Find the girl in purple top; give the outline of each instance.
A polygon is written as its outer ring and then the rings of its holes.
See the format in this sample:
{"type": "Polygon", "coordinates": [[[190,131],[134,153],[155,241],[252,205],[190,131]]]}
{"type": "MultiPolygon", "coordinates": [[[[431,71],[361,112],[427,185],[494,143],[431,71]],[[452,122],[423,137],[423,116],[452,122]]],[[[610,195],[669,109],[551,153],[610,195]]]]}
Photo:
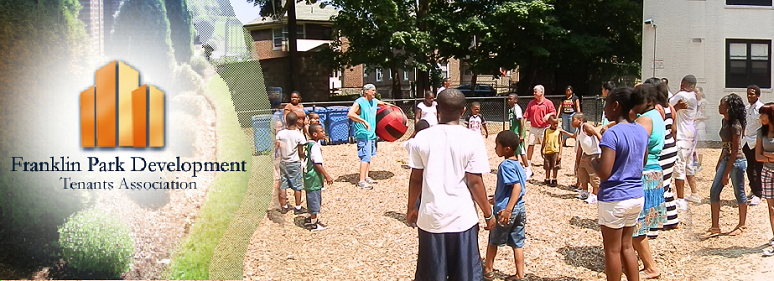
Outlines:
{"type": "Polygon", "coordinates": [[[598,196],[598,204],[599,222],[603,239],[607,280],[621,280],[622,263],[628,280],[638,280],[639,276],[638,262],[632,244],[632,235],[640,213],[644,205],[644,194],[642,186],[642,174],[649,138],[649,134],[645,127],[632,121],[637,114],[633,114],[632,109],[641,106],[645,101],[644,91],[634,91],[629,88],[619,88],[614,90],[608,95],[604,109],[606,117],[617,124],[606,131],[603,135],[600,145],[602,152],[598,160],[591,162],[601,181],[598,196]]]}

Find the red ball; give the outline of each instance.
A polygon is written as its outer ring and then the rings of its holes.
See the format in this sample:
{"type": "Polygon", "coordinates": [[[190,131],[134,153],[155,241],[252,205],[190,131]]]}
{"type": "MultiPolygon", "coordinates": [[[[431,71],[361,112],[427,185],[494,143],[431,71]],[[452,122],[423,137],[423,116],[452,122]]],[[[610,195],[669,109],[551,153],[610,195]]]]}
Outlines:
{"type": "Polygon", "coordinates": [[[376,135],[383,140],[390,142],[393,142],[399,139],[405,134],[408,129],[408,120],[406,116],[399,107],[387,105],[379,108],[376,115],[376,135]]]}

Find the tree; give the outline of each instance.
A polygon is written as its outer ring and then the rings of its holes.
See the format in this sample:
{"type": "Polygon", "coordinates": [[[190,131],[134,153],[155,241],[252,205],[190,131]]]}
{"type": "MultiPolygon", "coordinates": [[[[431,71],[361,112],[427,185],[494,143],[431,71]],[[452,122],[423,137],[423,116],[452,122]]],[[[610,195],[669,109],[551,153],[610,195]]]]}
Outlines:
{"type": "Polygon", "coordinates": [[[110,37],[114,52],[113,57],[123,60],[140,71],[158,81],[170,77],[175,64],[172,47],[169,22],[166,9],[162,0],[125,0],[121,6],[115,20],[114,30],[110,37]]]}
{"type": "Polygon", "coordinates": [[[195,31],[193,24],[192,16],[188,9],[188,5],[187,0],[165,0],[165,6],[170,26],[171,37],[171,41],[174,52],[174,56],[177,62],[189,62],[193,54],[193,43],[195,31]]]}
{"type": "MultiPolygon", "coordinates": [[[[340,11],[333,19],[334,23],[334,29],[339,33],[328,53],[334,68],[364,64],[370,70],[378,68],[389,70],[394,78],[399,77],[399,70],[417,67],[420,72],[429,70],[423,55],[431,53],[429,36],[425,33],[416,29],[417,22],[415,17],[416,5],[415,0],[388,0],[384,1],[364,0],[333,0],[328,2],[340,11]]],[[[394,98],[402,98],[402,91],[400,79],[392,79],[392,90],[394,98]]]]}

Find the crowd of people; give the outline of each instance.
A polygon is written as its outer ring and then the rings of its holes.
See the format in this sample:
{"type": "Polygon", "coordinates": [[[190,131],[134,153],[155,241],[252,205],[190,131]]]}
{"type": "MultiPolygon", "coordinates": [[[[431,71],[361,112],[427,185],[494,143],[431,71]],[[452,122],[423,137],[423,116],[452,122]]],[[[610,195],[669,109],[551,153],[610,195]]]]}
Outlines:
{"type": "MultiPolygon", "coordinates": [[[[515,93],[507,97],[509,129],[496,134],[494,152],[504,160],[498,165],[495,193],[487,196],[482,175],[490,171],[484,138],[489,136],[480,103],[472,103],[469,115],[465,97],[460,91],[448,87],[435,94],[428,92],[416,109],[415,130],[403,146],[407,149],[410,169],[406,223],[418,229],[419,247],[415,280],[493,280],[498,272],[492,267],[498,247],[507,245],[513,249],[516,272],[505,280],[517,280],[525,277],[523,248],[525,244],[527,188],[541,181],[531,180],[535,145],[539,145],[547,186],[557,186],[557,174],[568,139],[575,139],[574,171],[578,198],[596,206],[605,254],[605,270],[608,280],[620,280],[623,273],[630,280],[659,278],[662,274],[652,256],[649,241],[658,237],[660,231],[680,228],[678,210],[688,210],[688,202],[700,203],[703,197],[697,190],[695,175],[702,168],[703,158],[696,150],[697,142],[706,140],[707,101],[693,74],[681,79],[679,92],[672,94],[666,79],[652,78],[631,87],[616,87],[613,82],[603,83],[601,91],[603,102],[602,123],[597,126],[590,123],[571,87],[566,87],[566,98],[560,102],[559,112],[544,95],[545,89],[540,84],[533,88],[533,98],[522,112],[515,93]],[[478,244],[479,223],[477,206],[483,214],[489,239],[483,261],[478,244]],[[685,192],[686,180],[691,194],[685,192]]],[[[759,87],[751,85],[746,92],[747,104],[738,94],[730,94],[720,99],[718,111],[722,118],[719,134],[722,146],[709,196],[712,226],[699,236],[708,240],[723,233],[719,226],[720,194],[730,180],[739,210],[738,225],[725,235],[737,236],[745,233],[747,206],[766,198],[773,235],[774,228],[774,103],[761,103],[759,87]],[[745,173],[754,196],[747,199],[745,173]]],[[[318,218],[321,188],[324,182],[333,182],[323,167],[318,141],[325,137],[323,127],[299,117],[299,98],[291,95],[291,103],[285,108],[286,128],[277,133],[277,186],[295,190],[296,214],[309,213],[306,223],[313,230],[326,228],[318,218]],[[300,207],[302,188],[306,189],[308,210],[300,207]]],[[[353,103],[348,115],[355,125],[360,172],[357,187],[370,190],[375,182],[367,175],[371,158],[376,155],[375,117],[377,106],[389,104],[375,99],[375,86],[368,84],[363,89],[363,95],[353,103]]],[[[279,200],[283,213],[289,210],[286,192],[280,192],[279,200]]],[[[766,257],[774,254],[774,241],[772,237],[763,253],[766,257]]]]}

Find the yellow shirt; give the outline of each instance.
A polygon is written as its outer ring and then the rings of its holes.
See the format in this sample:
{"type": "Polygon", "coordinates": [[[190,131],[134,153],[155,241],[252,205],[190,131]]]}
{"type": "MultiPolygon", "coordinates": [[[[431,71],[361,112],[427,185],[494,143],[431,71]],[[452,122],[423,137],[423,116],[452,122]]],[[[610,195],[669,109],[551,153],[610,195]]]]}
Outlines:
{"type": "Polygon", "coordinates": [[[559,151],[560,139],[561,131],[558,127],[555,131],[549,127],[545,131],[545,144],[543,147],[544,154],[551,154],[558,153],[559,151]]]}

